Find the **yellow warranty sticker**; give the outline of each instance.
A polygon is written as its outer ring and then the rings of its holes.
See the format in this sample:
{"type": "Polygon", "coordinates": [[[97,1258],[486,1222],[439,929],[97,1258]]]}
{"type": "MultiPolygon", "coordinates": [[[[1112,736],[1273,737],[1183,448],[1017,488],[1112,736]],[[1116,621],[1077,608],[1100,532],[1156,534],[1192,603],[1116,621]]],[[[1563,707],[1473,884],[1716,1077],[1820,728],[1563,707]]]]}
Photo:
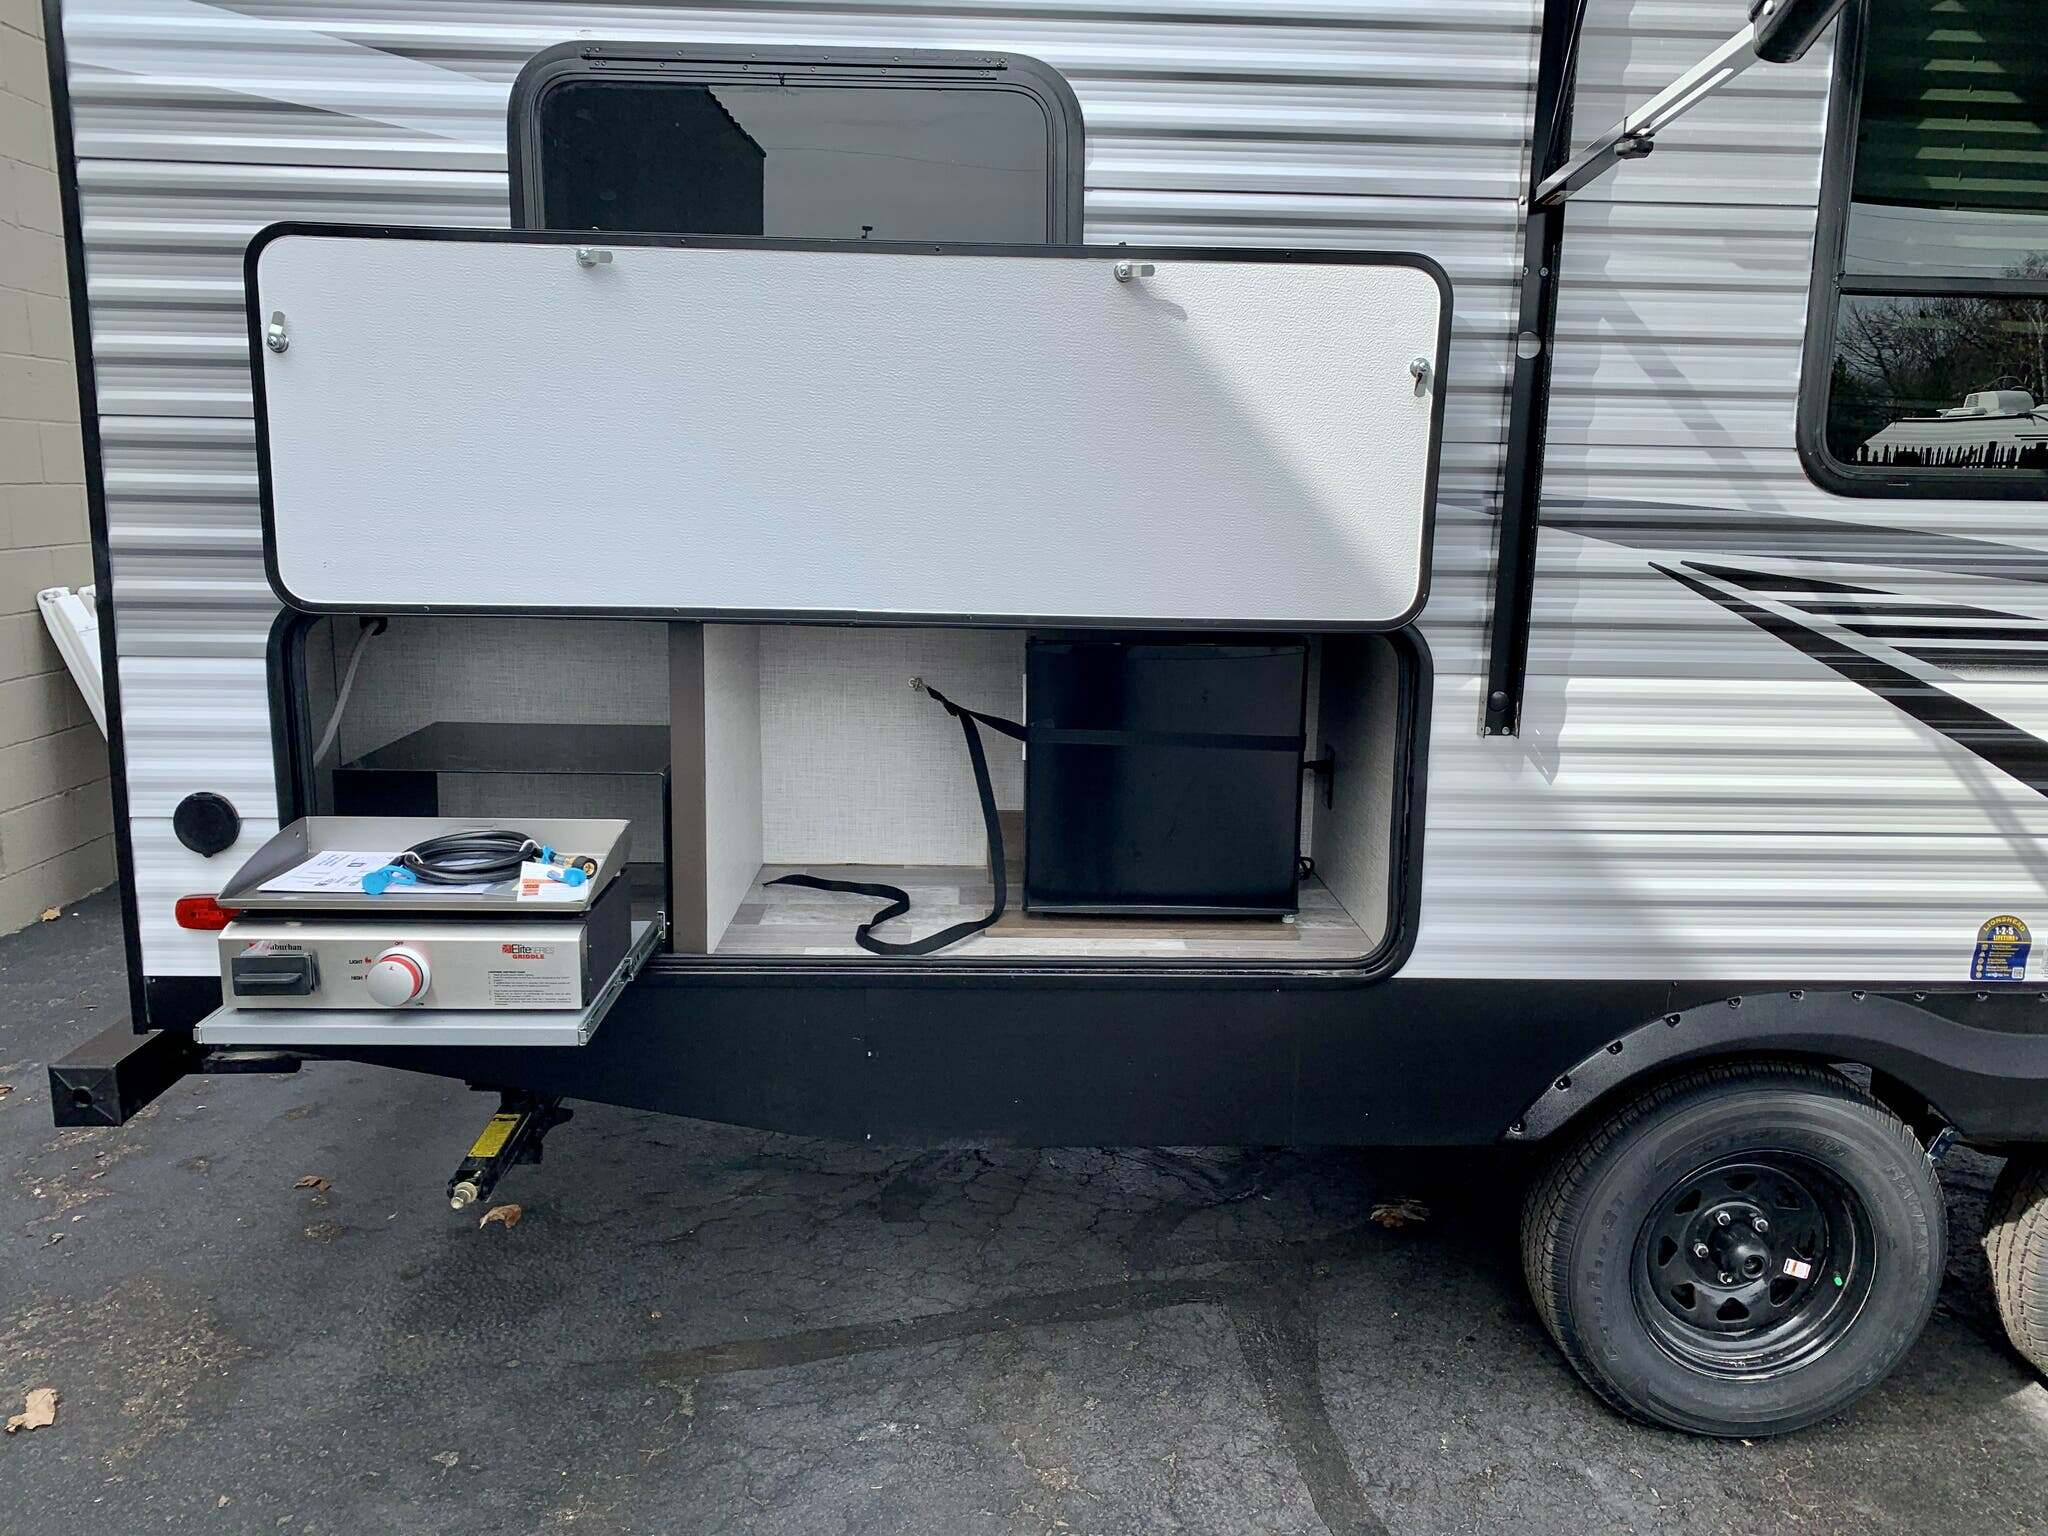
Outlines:
{"type": "Polygon", "coordinates": [[[515,1113],[500,1113],[493,1116],[471,1147],[469,1156],[473,1158],[486,1158],[494,1156],[502,1150],[519,1122],[519,1115],[515,1113]]]}

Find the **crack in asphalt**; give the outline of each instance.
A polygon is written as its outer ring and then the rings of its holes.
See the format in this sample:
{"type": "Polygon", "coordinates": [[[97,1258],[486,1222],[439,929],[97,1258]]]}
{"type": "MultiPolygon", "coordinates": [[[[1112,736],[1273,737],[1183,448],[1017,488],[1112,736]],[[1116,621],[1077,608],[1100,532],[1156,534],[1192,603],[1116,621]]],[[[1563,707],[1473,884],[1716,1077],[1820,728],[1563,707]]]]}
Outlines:
{"type": "Polygon", "coordinates": [[[1291,1270],[1270,1287],[1233,1291],[1225,1305],[1247,1366],[1310,1495],[1319,1517],[1333,1536],[1386,1536],[1387,1528],[1372,1510],[1361,1482],[1330,1419],[1323,1392],[1314,1318],[1310,1305],[1310,1277],[1305,1270],[1291,1270]]]}
{"type": "Polygon", "coordinates": [[[1330,1418],[1323,1392],[1311,1298],[1316,1266],[1358,1258],[1374,1237],[1371,1228],[1357,1228],[1320,1241],[1287,1245],[1267,1256],[1215,1263],[1198,1273],[1142,1276],[1063,1291],[1015,1297],[949,1312],[730,1340],[684,1350],[646,1352],[624,1363],[670,1388],[687,1389],[710,1377],[783,1369],[1022,1330],[1087,1324],[1189,1305],[1218,1305],[1231,1322],[1245,1365],[1330,1536],[1386,1536],[1387,1528],[1375,1513],[1330,1418]]]}

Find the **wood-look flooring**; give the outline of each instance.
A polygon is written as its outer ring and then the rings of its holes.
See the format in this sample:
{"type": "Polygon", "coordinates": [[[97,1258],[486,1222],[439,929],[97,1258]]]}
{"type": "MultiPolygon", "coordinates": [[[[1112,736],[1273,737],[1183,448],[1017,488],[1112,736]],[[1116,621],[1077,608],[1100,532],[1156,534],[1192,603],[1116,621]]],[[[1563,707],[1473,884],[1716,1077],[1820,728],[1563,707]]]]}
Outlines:
{"type": "MultiPolygon", "coordinates": [[[[1347,962],[1367,954],[1376,945],[1317,878],[1302,882],[1299,912],[1290,919],[1115,917],[1029,914],[1021,906],[1021,869],[1011,869],[1009,909],[993,927],[936,954],[956,958],[1212,959],[1347,962]]],[[[899,886],[912,897],[912,910],[876,935],[899,940],[919,937],[987,912],[991,891],[983,867],[764,866],[714,952],[745,957],[790,956],[867,958],[853,940],[854,929],[879,908],[872,898],[765,883],[784,874],[806,873],[825,878],[899,886]]]]}

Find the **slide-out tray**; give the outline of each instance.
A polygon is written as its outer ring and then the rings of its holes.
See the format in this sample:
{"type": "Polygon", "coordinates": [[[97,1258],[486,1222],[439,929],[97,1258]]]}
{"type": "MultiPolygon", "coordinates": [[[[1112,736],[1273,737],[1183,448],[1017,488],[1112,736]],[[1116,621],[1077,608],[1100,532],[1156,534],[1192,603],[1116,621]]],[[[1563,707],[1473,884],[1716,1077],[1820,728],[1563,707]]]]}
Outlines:
{"type": "Polygon", "coordinates": [[[438,1010],[416,1009],[350,1011],[270,1008],[245,1010],[226,1004],[199,1021],[194,1034],[202,1045],[264,1047],[390,1045],[465,1046],[579,1046],[587,1044],[606,1014],[655,948],[661,932],[659,923],[639,921],[632,923],[632,944],[609,980],[590,1003],[578,1010],[438,1010]]]}

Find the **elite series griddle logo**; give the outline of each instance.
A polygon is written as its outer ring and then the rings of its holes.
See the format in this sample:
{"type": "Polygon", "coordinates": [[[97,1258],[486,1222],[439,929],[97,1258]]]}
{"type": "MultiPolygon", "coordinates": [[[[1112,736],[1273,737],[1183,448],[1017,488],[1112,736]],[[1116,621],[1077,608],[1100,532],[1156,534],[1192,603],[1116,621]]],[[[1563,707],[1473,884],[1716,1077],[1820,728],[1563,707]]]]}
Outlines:
{"type": "Polygon", "coordinates": [[[517,960],[545,960],[549,956],[545,949],[526,944],[512,943],[501,944],[501,955],[507,958],[517,960]]]}

